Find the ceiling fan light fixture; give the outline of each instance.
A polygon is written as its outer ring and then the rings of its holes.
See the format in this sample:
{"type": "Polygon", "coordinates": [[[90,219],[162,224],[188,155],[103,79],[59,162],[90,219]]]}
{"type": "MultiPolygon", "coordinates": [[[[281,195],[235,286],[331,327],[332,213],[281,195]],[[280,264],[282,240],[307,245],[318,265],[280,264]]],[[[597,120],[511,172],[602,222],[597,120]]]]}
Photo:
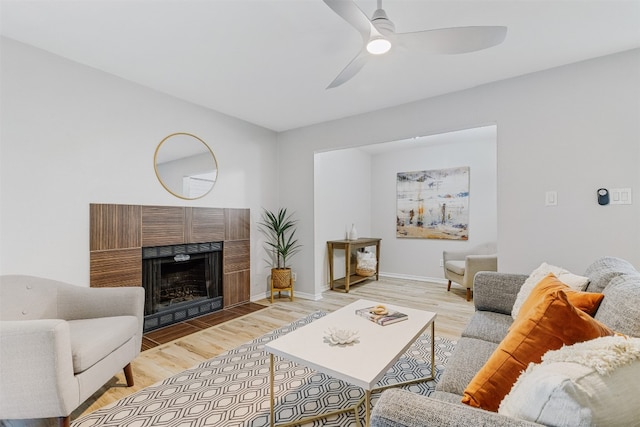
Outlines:
{"type": "Polygon", "coordinates": [[[391,42],[383,37],[375,37],[368,42],[366,48],[370,54],[379,55],[387,53],[391,48],[391,42]]]}

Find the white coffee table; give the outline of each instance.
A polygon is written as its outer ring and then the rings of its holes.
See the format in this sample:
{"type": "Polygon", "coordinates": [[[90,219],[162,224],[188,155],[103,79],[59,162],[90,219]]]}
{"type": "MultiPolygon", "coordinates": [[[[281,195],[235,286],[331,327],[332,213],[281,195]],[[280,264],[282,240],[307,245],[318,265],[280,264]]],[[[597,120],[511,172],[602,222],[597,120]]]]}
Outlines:
{"type": "MultiPolygon", "coordinates": [[[[355,314],[355,310],[377,305],[379,301],[359,300],[272,341],[265,345],[266,351],[270,353],[270,393],[271,425],[275,426],[274,365],[274,356],[278,356],[364,389],[365,393],[364,399],[366,416],[365,423],[369,425],[371,392],[387,387],[374,387],[383,376],[431,324],[431,376],[393,385],[393,387],[409,383],[432,380],[435,376],[434,338],[436,313],[385,304],[389,309],[401,311],[408,315],[408,319],[394,324],[382,326],[355,314]],[[339,346],[329,345],[324,339],[325,332],[331,327],[354,329],[359,331],[359,341],[351,345],[339,346]]],[[[335,414],[353,411],[359,424],[357,409],[363,400],[352,407],[282,425],[294,425],[335,414]]]]}

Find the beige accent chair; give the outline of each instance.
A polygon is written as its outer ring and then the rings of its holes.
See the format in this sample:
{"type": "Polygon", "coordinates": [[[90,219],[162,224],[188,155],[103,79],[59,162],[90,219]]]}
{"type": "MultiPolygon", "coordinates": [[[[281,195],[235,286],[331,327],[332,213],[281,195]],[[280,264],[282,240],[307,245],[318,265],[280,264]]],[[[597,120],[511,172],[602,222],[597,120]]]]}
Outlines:
{"type": "Polygon", "coordinates": [[[0,420],[17,420],[59,418],[59,426],[69,426],[71,413],[106,383],[123,368],[128,386],[134,385],[130,362],[140,353],[143,327],[144,289],[140,287],[87,288],[38,277],[14,275],[0,277],[0,420]]]}
{"type": "Polygon", "coordinates": [[[451,283],[454,282],[459,284],[467,289],[466,300],[470,302],[473,289],[473,280],[476,273],[480,271],[497,271],[497,249],[495,243],[487,243],[465,251],[443,251],[443,259],[444,275],[448,282],[447,291],[450,291],[451,283]]]}

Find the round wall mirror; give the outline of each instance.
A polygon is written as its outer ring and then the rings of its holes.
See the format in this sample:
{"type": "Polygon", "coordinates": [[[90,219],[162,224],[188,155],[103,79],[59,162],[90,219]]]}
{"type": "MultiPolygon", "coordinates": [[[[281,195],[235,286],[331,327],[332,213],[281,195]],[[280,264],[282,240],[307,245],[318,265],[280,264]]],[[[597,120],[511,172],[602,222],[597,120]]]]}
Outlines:
{"type": "Polygon", "coordinates": [[[184,199],[199,199],[211,191],[217,179],[218,167],[215,156],[207,144],[197,136],[187,133],[175,133],[166,137],[159,143],[154,156],[154,166],[157,177],[164,188],[177,197],[184,199]]]}

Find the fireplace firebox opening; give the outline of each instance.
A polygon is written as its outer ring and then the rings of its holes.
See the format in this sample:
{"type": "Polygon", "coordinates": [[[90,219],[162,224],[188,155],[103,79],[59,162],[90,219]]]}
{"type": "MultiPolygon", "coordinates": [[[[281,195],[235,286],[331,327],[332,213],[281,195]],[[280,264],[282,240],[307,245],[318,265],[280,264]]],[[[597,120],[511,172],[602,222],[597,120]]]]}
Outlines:
{"type": "Polygon", "coordinates": [[[145,308],[144,333],[208,313],[222,309],[222,242],[210,242],[208,243],[190,244],[143,248],[143,284],[145,291],[145,308]]]}

